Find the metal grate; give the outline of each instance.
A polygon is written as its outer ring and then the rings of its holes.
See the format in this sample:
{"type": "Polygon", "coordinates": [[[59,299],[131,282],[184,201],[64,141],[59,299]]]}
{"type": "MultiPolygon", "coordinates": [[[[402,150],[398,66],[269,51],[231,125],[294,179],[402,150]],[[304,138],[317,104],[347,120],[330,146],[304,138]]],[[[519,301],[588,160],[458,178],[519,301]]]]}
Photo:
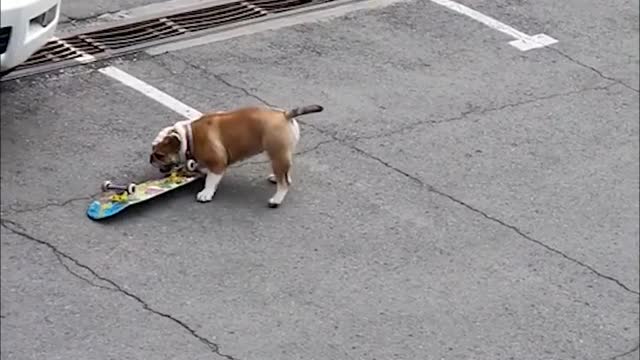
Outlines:
{"type": "Polygon", "coordinates": [[[83,59],[103,59],[136,51],[187,36],[194,36],[221,26],[259,18],[265,18],[272,14],[280,14],[311,6],[331,2],[335,0],[248,0],[244,1],[236,1],[179,13],[176,13],[141,21],[129,23],[69,36],[61,39],[53,39],[35,53],[24,63],[16,68],[10,78],[24,76],[64,67],[83,59]]]}

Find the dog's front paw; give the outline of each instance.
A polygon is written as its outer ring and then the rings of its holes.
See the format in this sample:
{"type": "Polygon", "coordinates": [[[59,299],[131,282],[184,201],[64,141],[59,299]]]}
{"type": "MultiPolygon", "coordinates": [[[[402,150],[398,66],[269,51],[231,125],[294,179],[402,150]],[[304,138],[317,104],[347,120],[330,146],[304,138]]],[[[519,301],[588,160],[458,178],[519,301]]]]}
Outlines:
{"type": "Polygon", "coordinates": [[[280,206],[281,202],[279,202],[273,198],[269,200],[268,205],[271,208],[276,208],[280,206]]]}
{"type": "Polygon", "coordinates": [[[204,189],[198,193],[196,197],[199,202],[206,202],[211,201],[214,195],[216,190],[214,189],[204,189]]]}

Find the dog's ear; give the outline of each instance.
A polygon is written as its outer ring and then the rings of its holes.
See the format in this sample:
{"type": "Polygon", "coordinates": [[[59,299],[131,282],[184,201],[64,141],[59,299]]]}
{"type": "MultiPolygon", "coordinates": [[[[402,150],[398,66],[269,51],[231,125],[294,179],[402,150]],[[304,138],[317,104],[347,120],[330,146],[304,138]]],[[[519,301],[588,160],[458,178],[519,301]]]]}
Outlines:
{"type": "Polygon", "coordinates": [[[171,134],[164,137],[159,143],[155,144],[152,148],[154,152],[158,153],[167,154],[171,154],[176,153],[180,151],[180,142],[179,137],[175,134],[171,134]]]}
{"type": "Polygon", "coordinates": [[[152,147],[156,146],[158,144],[166,138],[169,133],[173,128],[173,126],[168,126],[159,131],[152,143],[152,147]]]}
{"type": "Polygon", "coordinates": [[[167,147],[170,153],[175,153],[180,151],[181,140],[180,139],[178,134],[177,133],[173,133],[171,134],[164,139],[167,143],[167,147]]]}

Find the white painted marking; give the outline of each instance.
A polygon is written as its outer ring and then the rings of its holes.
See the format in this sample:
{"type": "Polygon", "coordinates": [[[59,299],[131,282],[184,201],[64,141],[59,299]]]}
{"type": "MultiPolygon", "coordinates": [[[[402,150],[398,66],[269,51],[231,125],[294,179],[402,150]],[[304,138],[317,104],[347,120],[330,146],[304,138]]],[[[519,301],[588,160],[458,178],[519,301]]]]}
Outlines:
{"type": "Polygon", "coordinates": [[[512,37],[516,39],[508,43],[511,45],[522,51],[527,51],[533,49],[545,47],[556,43],[559,41],[545,34],[528,35],[512,27],[459,3],[449,0],[430,0],[430,1],[454,11],[467,16],[487,26],[512,37]]]}
{"type": "Polygon", "coordinates": [[[57,42],[81,55],[80,57],[73,59],[81,63],[87,63],[95,61],[96,59],[94,56],[87,53],[71,45],[65,41],[54,36],[51,40],[57,41],[57,42]]]}
{"type": "Polygon", "coordinates": [[[202,113],[185,104],[169,95],[127,73],[113,66],[102,68],[98,70],[100,72],[142,93],[148,97],[158,102],[179,114],[189,119],[195,119],[201,117],[202,113]]]}
{"type": "Polygon", "coordinates": [[[397,3],[402,2],[407,0],[377,0],[361,1],[353,3],[351,0],[345,0],[343,5],[338,5],[340,2],[331,3],[304,8],[296,12],[291,12],[286,14],[273,16],[270,20],[264,20],[251,24],[225,30],[200,37],[161,45],[147,49],[146,52],[151,55],[155,55],[207,44],[242,36],[249,35],[269,30],[274,30],[295,25],[320,21],[342,16],[354,11],[361,10],[368,10],[385,7],[397,3]]]}
{"type": "Polygon", "coordinates": [[[159,20],[170,26],[174,29],[182,33],[186,33],[187,31],[188,30],[179,25],[165,17],[161,18],[159,20]]]}
{"type": "Polygon", "coordinates": [[[251,9],[264,15],[269,15],[270,13],[262,8],[254,5],[246,1],[242,1],[241,4],[251,9]]]}

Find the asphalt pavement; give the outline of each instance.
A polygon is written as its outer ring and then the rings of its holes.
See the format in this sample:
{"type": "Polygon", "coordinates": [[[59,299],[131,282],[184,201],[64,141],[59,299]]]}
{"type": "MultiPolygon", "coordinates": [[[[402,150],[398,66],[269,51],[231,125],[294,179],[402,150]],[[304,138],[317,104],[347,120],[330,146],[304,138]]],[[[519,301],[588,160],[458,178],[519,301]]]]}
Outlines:
{"type": "MultiPolygon", "coordinates": [[[[1,83],[1,359],[279,359],[400,359],[637,360],[639,336],[639,56],[638,1],[467,1],[463,3],[528,34],[546,33],[560,42],[524,53],[508,44],[511,37],[430,1],[402,1],[389,6],[353,12],[330,20],[301,24],[151,56],[147,53],[1,83]],[[94,222],[85,216],[87,206],[103,180],[138,181],[155,173],[148,163],[150,143],[159,129],[183,118],[168,108],[96,70],[111,64],[202,112],[265,104],[286,108],[318,102],[326,111],[303,118],[302,138],[294,164],[292,189],[281,208],[269,209],[266,202],[275,189],[265,180],[270,168],[262,156],[239,164],[224,177],[212,203],[195,202],[201,182],[133,208],[108,221],[94,222]]],[[[91,17],[105,9],[68,2],[64,14],[91,17]]],[[[130,1],[118,7],[145,5],[130,1]]]]}

